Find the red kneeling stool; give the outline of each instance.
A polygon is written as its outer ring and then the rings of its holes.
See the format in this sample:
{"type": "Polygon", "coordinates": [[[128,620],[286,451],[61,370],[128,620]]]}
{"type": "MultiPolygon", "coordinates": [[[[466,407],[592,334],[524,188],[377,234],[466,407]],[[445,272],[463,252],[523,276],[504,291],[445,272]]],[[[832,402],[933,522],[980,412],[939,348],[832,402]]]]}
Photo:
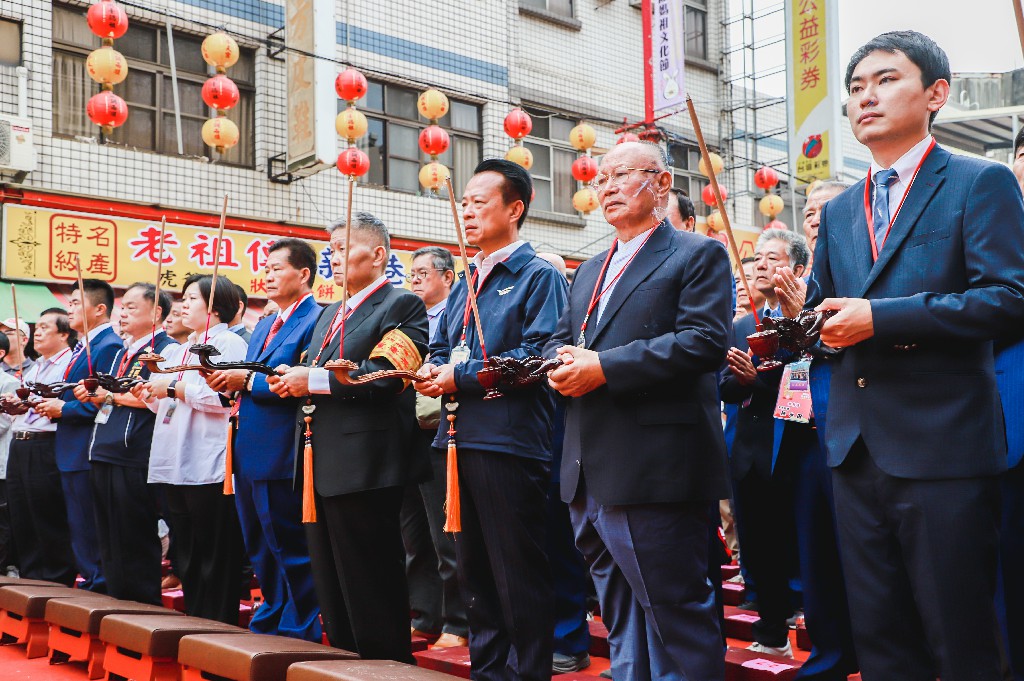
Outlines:
{"type": "Polygon", "coordinates": [[[234,681],[284,681],[287,668],[293,663],[306,661],[359,659],[356,654],[348,651],[292,638],[259,634],[248,633],[244,634],[207,634],[187,636],[181,639],[178,654],[178,660],[182,667],[181,681],[207,681],[212,678],[234,681]]]}
{"type": "Polygon", "coordinates": [[[379,681],[383,679],[390,681],[451,681],[452,677],[447,674],[389,660],[337,660],[331,661],[304,662],[293,664],[288,668],[286,681],[379,681]]]}
{"type": "Polygon", "coordinates": [[[180,640],[185,636],[210,633],[227,634],[248,634],[245,629],[215,621],[189,616],[169,617],[147,614],[119,614],[106,616],[100,625],[99,638],[107,645],[103,663],[109,680],[112,674],[135,681],[178,681],[181,671],[177,658],[180,640]]]}
{"type": "Polygon", "coordinates": [[[4,586],[0,592],[0,642],[26,644],[26,653],[28,658],[42,657],[47,654],[48,624],[44,618],[46,605],[50,599],[83,598],[114,600],[107,596],[86,591],[64,587],[38,586],[4,586]]]}

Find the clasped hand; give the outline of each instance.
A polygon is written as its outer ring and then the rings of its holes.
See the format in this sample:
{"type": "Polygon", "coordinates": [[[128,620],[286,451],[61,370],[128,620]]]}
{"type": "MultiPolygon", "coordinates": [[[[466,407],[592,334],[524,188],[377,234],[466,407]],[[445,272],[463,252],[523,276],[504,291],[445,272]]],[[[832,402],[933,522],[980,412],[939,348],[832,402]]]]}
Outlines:
{"type": "Polygon", "coordinates": [[[548,384],[555,390],[564,396],[571,397],[578,397],[586,394],[608,383],[600,362],[599,354],[595,351],[575,346],[562,346],[557,351],[557,356],[564,364],[548,373],[548,384]]]}

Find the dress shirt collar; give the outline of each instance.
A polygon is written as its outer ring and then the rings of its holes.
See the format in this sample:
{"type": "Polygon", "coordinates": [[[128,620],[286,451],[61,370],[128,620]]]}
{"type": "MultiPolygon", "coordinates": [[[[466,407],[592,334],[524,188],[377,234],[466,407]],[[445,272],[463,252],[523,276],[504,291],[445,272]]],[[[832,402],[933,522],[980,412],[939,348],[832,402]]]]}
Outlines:
{"type": "Polygon", "coordinates": [[[509,244],[497,250],[488,256],[485,257],[482,251],[474,255],[472,262],[478,269],[481,277],[486,277],[496,264],[505,260],[518,250],[521,246],[525,245],[525,241],[520,239],[509,244]]]}
{"type": "Polygon", "coordinates": [[[637,252],[645,242],[647,238],[657,227],[657,225],[638,234],[627,242],[617,239],[617,245],[615,255],[612,257],[618,258],[631,256],[637,252]]]}
{"type": "Polygon", "coordinates": [[[296,301],[283,310],[278,311],[277,315],[282,321],[282,323],[287,322],[294,310],[308,298],[314,295],[310,292],[300,297],[297,301],[296,301]]]}
{"type": "Polygon", "coordinates": [[[355,294],[350,296],[348,300],[347,307],[348,310],[353,310],[360,304],[384,282],[389,278],[385,275],[382,275],[355,294]]]}
{"type": "Polygon", "coordinates": [[[224,331],[228,331],[230,327],[225,323],[222,322],[210,327],[208,332],[195,331],[191,334],[189,336],[187,340],[189,344],[208,343],[213,338],[224,331]]]}
{"type": "Polygon", "coordinates": [[[447,297],[428,309],[427,310],[427,314],[428,318],[433,318],[438,316],[445,310],[447,301],[447,297]]]}
{"type": "Polygon", "coordinates": [[[124,346],[129,357],[137,353],[143,348],[151,344],[155,345],[156,339],[164,335],[166,335],[164,331],[159,331],[154,335],[148,333],[133,341],[124,340],[124,346]]]}
{"type": "Polygon", "coordinates": [[[108,322],[95,327],[90,329],[88,336],[90,342],[95,340],[97,336],[112,326],[110,322],[108,322]]]}
{"type": "MultiPolygon", "coordinates": [[[[892,164],[891,169],[895,170],[897,174],[897,181],[904,185],[909,183],[914,173],[928,149],[933,139],[930,134],[923,139],[892,164]]],[[[885,169],[873,159],[871,166],[871,171],[873,176],[885,169]]]]}

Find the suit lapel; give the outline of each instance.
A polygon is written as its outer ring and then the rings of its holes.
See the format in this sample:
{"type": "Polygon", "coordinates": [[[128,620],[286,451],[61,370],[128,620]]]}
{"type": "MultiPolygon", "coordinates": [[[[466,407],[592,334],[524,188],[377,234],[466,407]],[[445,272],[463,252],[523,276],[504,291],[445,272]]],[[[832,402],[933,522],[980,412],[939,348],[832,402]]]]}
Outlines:
{"type": "MultiPolygon", "coordinates": [[[[281,344],[285,342],[298,327],[300,322],[316,305],[315,300],[311,296],[299,304],[288,318],[268,345],[258,354],[257,361],[263,361],[270,356],[281,344]]],[[[260,344],[256,347],[262,348],[273,322],[266,326],[266,333],[262,333],[263,329],[258,327],[253,333],[251,342],[260,344]],[[259,330],[259,338],[256,337],[259,330]]]]}
{"type": "MultiPolygon", "coordinates": [[[[649,242],[643,246],[632,261],[621,275],[612,292],[600,320],[587,340],[586,347],[591,347],[608,326],[612,319],[635,288],[649,277],[651,273],[665,261],[673,250],[671,242],[675,229],[664,221],[651,236],[649,242]]],[[[608,284],[608,275],[606,281],[601,283],[602,288],[608,284]]],[[[594,310],[595,316],[600,304],[594,310]]]]}
{"type": "MultiPolygon", "coordinates": [[[[351,337],[353,333],[372,313],[390,291],[392,287],[388,284],[365,299],[345,321],[344,332],[346,336],[351,337]]],[[[338,332],[325,349],[321,359],[330,358],[338,353],[342,337],[342,332],[338,332]]]]}
{"type": "MultiPolygon", "coordinates": [[[[942,173],[950,154],[943,149],[936,147],[925,161],[911,187],[896,219],[892,226],[877,260],[872,266],[858,297],[864,297],[871,285],[890,262],[915,225],[945,179],[942,173]]],[[[866,218],[860,218],[866,224],[866,218]]]]}

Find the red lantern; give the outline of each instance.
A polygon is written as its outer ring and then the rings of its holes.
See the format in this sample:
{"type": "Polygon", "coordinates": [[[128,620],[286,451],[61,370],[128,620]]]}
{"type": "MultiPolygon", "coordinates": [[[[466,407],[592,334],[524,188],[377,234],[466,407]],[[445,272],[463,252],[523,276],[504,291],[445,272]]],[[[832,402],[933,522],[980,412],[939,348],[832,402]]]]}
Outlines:
{"type": "Polygon", "coordinates": [[[509,112],[504,120],[504,129],[507,135],[515,140],[519,140],[529,134],[532,130],[532,119],[523,109],[516,107],[509,112]]]}
{"type": "Polygon", "coordinates": [[[448,133],[438,125],[431,125],[424,129],[419,136],[419,148],[426,154],[433,157],[443,154],[449,148],[450,140],[448,133]]]}
{"type": "Polygon", "coordinates": [[[110,91],[101,91],[89,99],[86,106],[86,112],[91,121],[97,125],[114,128],[121,126],[126,122],[128,115],[128,108],[126,103],[122,98],[110,91]]]}
{"type": "Polygon", "coordinates": [[[635,133],[627,132],[622,135],[617,139],[616,144],[620,144],[626,142],[637,142],[641,141],[639,136],[635,133]]]}
{"type": "Polygon", "coordinates": [[[341,99],[351,102],[360,99],[367,93],[368,87],[368,82],[361,72],[351,68],[348,68],[336,77],[335,84],[336,92],[341,99]]]}
{"type": "Polygon", "coordinates": [[[93,33],[103,39],[117,39],[122,37],[128,29],[128,18],[125,10],[111,0],[100,0],[88,8],[87,15],[87,24],[93,33]]]}
{"type": "Polygon", "coordinates": [[[779,183],[779,176],[776,170],[768,166],[763,166],[756,171],[754,175],[754,180],[756,187],[767,190],[775,186],[779,183]]]}
{"type": "Polygon", "coordinates": [[[228,77],[222,74],[218,74],[208,79],[203,86],[201,93],[203,101],[210,107],[219,110],[229,110],[239,102],[240,93],[235,83],[228,77]]]}
{"type": "Polygon", "coordinates": [[[365,175],[368,171],[370,167],[370,159],[366,154],[356,147],[349,147],[339,154],[336,165],[339,171],[346,176],[358,177],[365,175]]]}
{"type": "Polygon", "coordinates": [[[788,230],[788,226],[780,220],[774,219],[767,223],[764,229],[767,230],[773,229],[788,230]]]}
{"type": "Polygon", "coordinates": [[[571,171],[574,178],[579,181],[585,183],[590,181],[595,178],[598,172],[598,164],[591,156],[581,156],[574,161],[571,167],[571,171]]]}
{"type": "MultiPolygon", "coordinates": [[[[703,188],[701,196],[705,204],[709,206],[716,206],[717,204],[714,193],[710,184],[708,184],[703,188]]],[[[728,199],[728,193],[725,186],[719,184],[719,188],[722,198],[723,203],[728,199]]]]}

